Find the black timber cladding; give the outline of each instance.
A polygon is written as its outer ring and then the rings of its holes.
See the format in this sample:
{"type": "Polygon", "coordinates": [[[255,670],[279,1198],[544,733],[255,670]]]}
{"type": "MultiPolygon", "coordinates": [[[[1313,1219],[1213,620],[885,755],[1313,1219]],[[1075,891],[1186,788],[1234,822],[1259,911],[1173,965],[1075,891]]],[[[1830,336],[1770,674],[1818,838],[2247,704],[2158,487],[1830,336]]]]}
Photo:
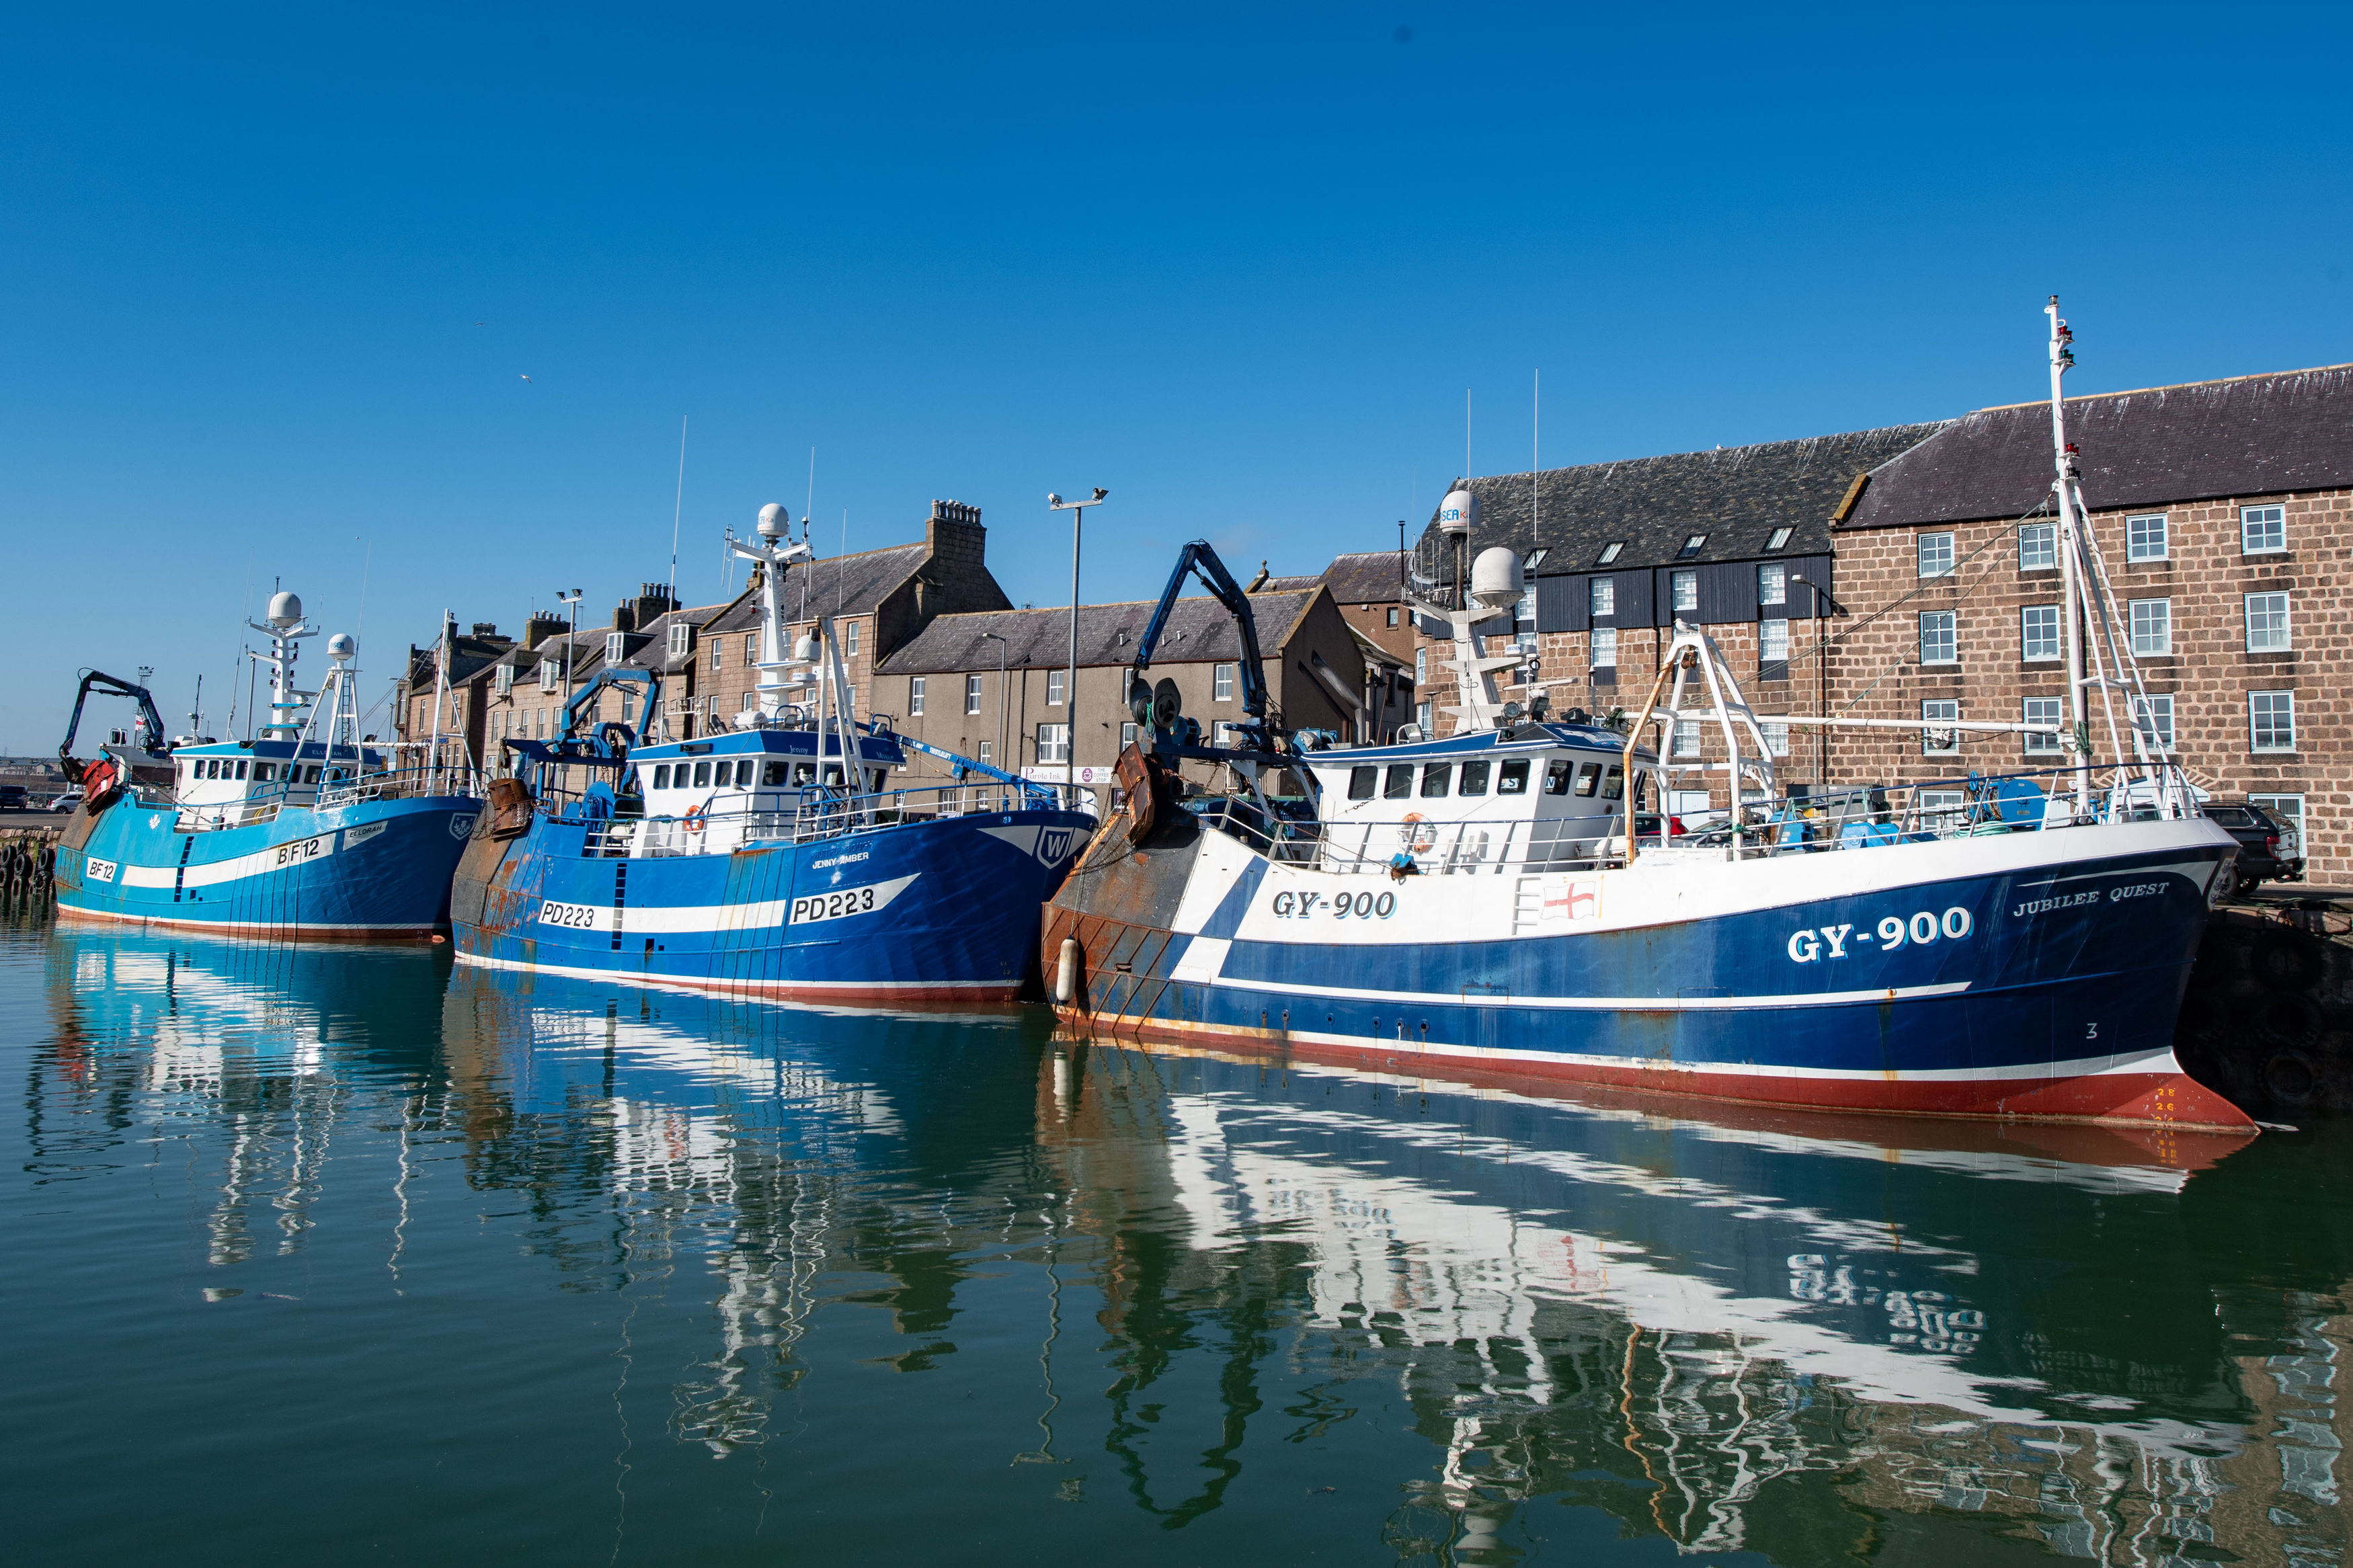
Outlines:
{"type": "MultiPolygon", "coordinates": [[[[1791,580],[1799,575],[1828,588],[1833,559],[1826,552],[1678,565],[1643,566],[1573,574],[1539,575],[1536,582],[1537,630],[1547,632],[1587,632],[1596,625],[1623,628],[1672,626],[1672,578],[1678,571],[1691,571],[1697,576],[1698,609],[1685,617],[1695,625],[1746,622],[1767,617],[1759,600],[1757,570],[1767,563],[1782,564],[1791,580]],[[1614,583],[1614,614],[1598,618],[1590,614],[1592,582],[1604,577],[1614,583]]],[[[1774,606],[1772,618],[1806,618],[1813,613],[1806,584],[1788,581],[1784,605],[1774,606]]]]}

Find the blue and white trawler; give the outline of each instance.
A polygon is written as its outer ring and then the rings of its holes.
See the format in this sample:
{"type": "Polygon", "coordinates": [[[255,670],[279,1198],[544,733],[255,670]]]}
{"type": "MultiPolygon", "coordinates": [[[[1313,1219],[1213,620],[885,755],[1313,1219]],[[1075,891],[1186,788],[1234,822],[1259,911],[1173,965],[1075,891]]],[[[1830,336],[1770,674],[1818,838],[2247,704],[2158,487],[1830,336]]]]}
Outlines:
{"type": "Polygon", "coordinates": [[[857,719],[829,616],[787,654],[783,604],[787,568],[812,556],[806,540],[791,541],[789,514],[773,503],[761,510],[757,540],[731,542],[734,553],[761,568],[761,660],[754,700],[727,730],[690,740],[660,739],[659,678],[649,670],[605,668],[568,702],[560,741],[507,740],[519,773],[491,784],[491,808],[458,872],[452,930],[460,963],[769,996],[854,1001],[1011,1000],[1035,968],[1039,913],[1095,824],[1092,816],[1060,808],[1051,791],[857,719]],[[942,788],[893,788],[890,778],[913,749],[949,763],[956,782],[942,788]],[[624,722],[595,722],[604,689],[624,689],[624,722]],[[626,721],[631,698],[642,700],[635,724],[626,721]]]}
{"type": "Polygon", "coordinates": [[[253,740],[171,742],[145,689],[94,671],[85,675],[59,758],[86,794],[63,833],[57,865],[58,905],[62,915],[269,937],[368,939],[427,937],[447,925],[451,878],[480,810],[468,768],[398,745],[381,745],[359,734],[351,637],[337,634],[326,645],[332,667],[317,694],[294,688],[300,640],[314,636],[296,595],[280,592],[269,605],[269,654],[255,656],[271,670],[271,717],[253,740]],[[86,764],[71,755],[83,702],[93,689],[137,700],[142,718],[86,764]]]}

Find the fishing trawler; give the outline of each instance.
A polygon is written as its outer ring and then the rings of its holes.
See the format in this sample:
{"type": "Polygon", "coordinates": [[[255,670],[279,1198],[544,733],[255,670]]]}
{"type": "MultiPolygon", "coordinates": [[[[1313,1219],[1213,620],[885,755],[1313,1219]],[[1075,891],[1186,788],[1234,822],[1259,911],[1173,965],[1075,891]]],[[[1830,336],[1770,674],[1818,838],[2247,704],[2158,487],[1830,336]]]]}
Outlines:
{"type": "Polygon", "coordinates": [[[518,774],[492,783],[491,805],[457,872],[452,932],[460,963],[769,996],[854,1001],[1011,1000],[1035,969],[1038,912],[1095,826],[1093,816],[1061,808],[1051,790],[858,719],[830,616],[788,650],[783,594],[789,566],[814,558],[807,539],[791,540],[789,514],[774,503],[761,510],[756,538],[729,547],[762,572],[759,683],[732,727],[686,741],[660,737],[660,678],[650,669],[605,668],[568,702],[559,741],[506,740],[518,774]],[[892,787],[913,751],[946,763],[956,782],[931,789],[892,787]],[[623,721],[596,723],[605,689],[623,689],[623,721]]]}
{"type": "Polygon", "coordinates": [[[1476,498],[1451,494],[1440,520],[1457,541],[1456,584],[1420,599],[1419,613],[1451,628],[1461,695],[1457,734],[1384,747],[1312,751],[1261,725],[1238,748],[1198,747],[1191,725],[1143,685],[1148,637],[1130,687],[1151,742],[1121,759],[1125,805],[1100,831],[1049,910],[1043,937],[1057,1008],[1073,1027],[1145,1037],[1227,1040],[1414,1073],[1505,1073],[1798,1107],[2248,1128],[2243,1113],[2185,1075],[2171,1051],[2175,1016],[2217,883],[2236,852],[2157,738],[2131,721],[2095,783],[2084,693],[2140,690],[2085,515],[2058,402],[2065,328],[2054,313],[2051,351],[2063,588],[2086,637],[2069,638],[2073,763],[2042,774],[1966,780],[1962,806],[1895,786],[1785,796],[1763,731],[1716,643],[1680,619],[1643,708],[1625,731],[1500,701],[1480,637],[1521,594],[1519,556],[1506,548],[1482,552],[1464,585],[1460,561],[1476,498]],[[1702,765],[1730,788],[1726,821],[1689,831],[1669,810],[1678,776],[1702,765]],[[1645,741],[1654,724],[1720,734],[1725,760],[1702,763],[1645,741]],[[1179,775],[1186,760],[1212,763],[1234,786],[1207,796],[1179,775]]]}
{"type": "Polygon", "coordinates": [[[332,668],[316,694],[295,689],[300,642],[315,635],[295,594],[275,595],[263,632],[271,651],[253,656],[270,671],[270,719],[250,741],[171,740],[145,689],[95,671],[85,674],[59,755],[68,777],[80,783],[85,797],[63,830],[57,864],[58,909],[70,916],[282,938],[427,938],[447,925],[451,877],[480,809],[467,768],[408,747],[379,744],[360,733],[352,637],[337,633],[326,644],[332,668]],[[85,763],[72,755],[84,704],[92,691],[134,699],[141,715],[85,763]]]}

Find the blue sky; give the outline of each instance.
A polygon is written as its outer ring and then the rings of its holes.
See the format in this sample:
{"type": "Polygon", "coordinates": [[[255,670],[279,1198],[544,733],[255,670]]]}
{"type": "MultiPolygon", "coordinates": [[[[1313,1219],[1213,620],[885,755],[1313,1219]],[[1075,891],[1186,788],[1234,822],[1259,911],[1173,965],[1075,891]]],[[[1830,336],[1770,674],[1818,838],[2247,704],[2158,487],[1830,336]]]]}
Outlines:
{"type": "Polygon", "coordinates": [[[1312,570],[1335,552],[1388,544],[1465,464],[1481,473],[1529,466],[1531,373],[1541,368],[1546,466],[1925,419],[2039,394],[2043,296],[2065,296],[2085,392],[2353,360],[2346,9],[1399,6],[948,7],[12,8],[0,22],[0,532],[15,588],[0,750],[54,749],[77,668],[152,666],[167,716],[185,710],[198,670],[219,731],[244,609],[281,576],[331,629],[360,629],[372,694],[448,608],[508,628],[573,585],[601,613],[635,583],[668,575],[681,416],[690,419],[679,574],[690,603],[721,595],[719,534],[775,499],[802,509],[814,446],[819,545],[857,549],[916,536],[933,496],[984,506],[993,566],[1016,602],[1066,603],[1069,536],[1044,493],[1111,488],[1089,531],[1088,597],[1149,596],[1184,539],[1207,534],[1239,569],[1312,570]]]}

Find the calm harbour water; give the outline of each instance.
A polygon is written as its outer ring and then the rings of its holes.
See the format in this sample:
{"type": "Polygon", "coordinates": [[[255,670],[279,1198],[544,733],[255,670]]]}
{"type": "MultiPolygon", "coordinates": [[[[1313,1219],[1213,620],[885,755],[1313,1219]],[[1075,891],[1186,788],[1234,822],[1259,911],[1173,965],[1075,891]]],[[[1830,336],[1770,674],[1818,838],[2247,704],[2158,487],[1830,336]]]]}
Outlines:
{"type": "Polygon", "coordinates": [[[2344,1563],[2342,1356],[2353,1330],[2353,1131],[2325,1128],[2242,1145],[1604,1103],[1055,1039],[1040,1011],[889,1016],[776,1007],[456,969],[438,952],[272,948],[67,928],[0,933],[0,1050],[8,1084],[0,1415],[9,1554],[17,1563],[2344,1563]]]}

